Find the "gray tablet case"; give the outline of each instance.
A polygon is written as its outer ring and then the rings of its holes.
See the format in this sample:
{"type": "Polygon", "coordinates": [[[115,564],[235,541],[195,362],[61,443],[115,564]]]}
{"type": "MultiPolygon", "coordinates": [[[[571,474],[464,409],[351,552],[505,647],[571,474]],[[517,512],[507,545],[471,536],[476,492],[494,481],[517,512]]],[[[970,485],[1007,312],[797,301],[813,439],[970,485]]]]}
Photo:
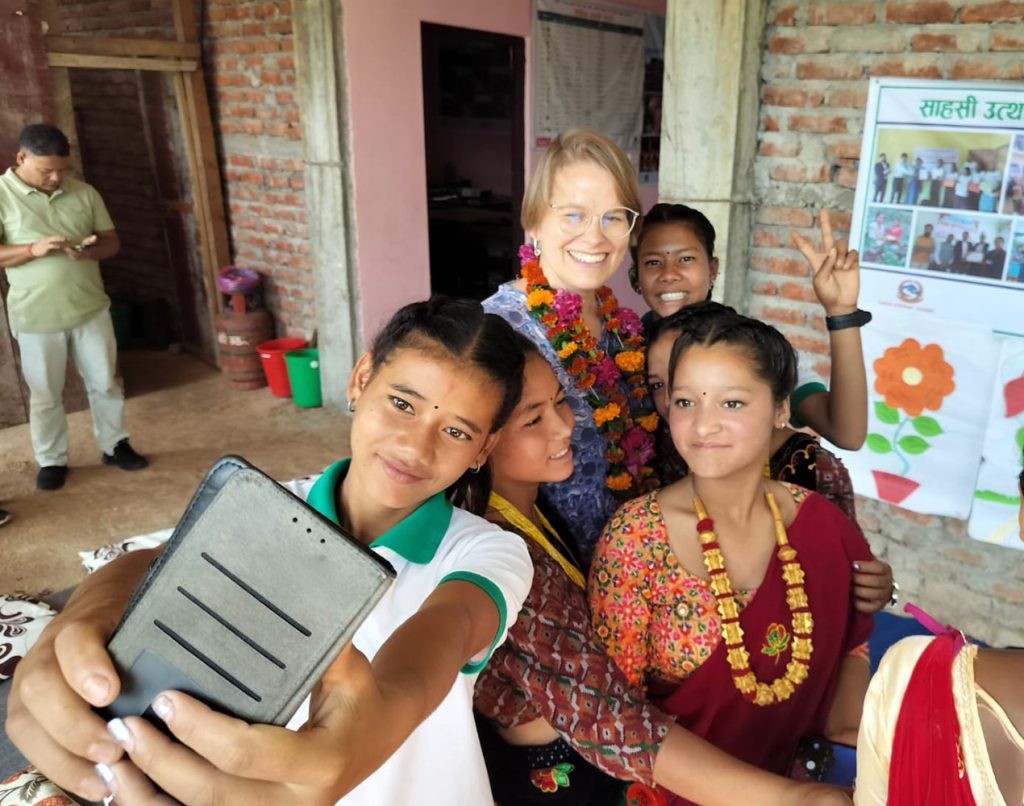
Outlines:
{"type": "Polygon", "coordinates": [[[148,706],[159,692],[172,688],[191,694],[214,708],[251,722],[284,725],[388,588],[395,575],[390,565],[243,459],[226,456],[208,472],[164,550],[134,594],[108,649],[122,678],[122,693],[104,712],[106,718],[142,715],[159,725],[148,706]]]}

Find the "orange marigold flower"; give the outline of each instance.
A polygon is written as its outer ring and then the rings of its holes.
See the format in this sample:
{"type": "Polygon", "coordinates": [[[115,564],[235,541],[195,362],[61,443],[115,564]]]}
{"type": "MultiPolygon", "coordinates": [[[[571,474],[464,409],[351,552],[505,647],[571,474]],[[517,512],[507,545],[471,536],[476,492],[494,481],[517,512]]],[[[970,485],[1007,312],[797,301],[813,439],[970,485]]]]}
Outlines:
{"type": "Polygon", "coordinates": [[[581,356],[577,356],[572,362],[569,368],[570,375],[578,376],[584,373],[588,365],[586,359],[581,356]]]}
{"type": "Polygon", "coordinates": [[[596,376],[592,373],[588,373],[577,380],[577,386],[582,389],[588,389],[593,387],[596,381],[596,376]]]}
{"type": "Polygon", "coordinates": [[[637,351],[624,351],[619,353],[615,357],[615,363],[622,371],[633,373],[641,371],[644,366],[644,353],[637,351]]]}
{"type": "Polygon", "coordinates": [[[552,328],[558,323],[558,319],[556,314],[552,313],[548,313],[541,316],[540,320],[541,324],[548,328],[552,328]]]}
{"type": "Polygon", "coordinates": [[[567,341],[561,349],[557,351],[559,358],[566,359],[573,355],[578,350],[578,345],[573,341],[567,341]]]}
{"type": "Polygon", "coordinates": [[[633,477],[627,472],[622,472],[614,475],[609,475],[606,480],[606,484],[609,489],[616,491],[624,491],[630,489],[633,484],[633,477]]]}
{"type": "Polygon", "coordinates": [[[528,308],[532,309],[544,306],[551,306],[554,301],[554,295],[551,291],[541,288],[530,291],[527,297],[528,308]]]}
{"type": "Polygon", "coordinates": [[[594,418],[595,424],[599,427],[619,417],[621,413],[619,406],[614,403],[610,403],[594,411],[594,418]]]}
{"type": "Polygon", "coordinates": [[[659,416],[656,412],[636,419],[638,423],[646,432],[654,432],[657,428],[659,421],[659,416]]]}
{"type": "Polygon", "coordinates": [[[910,417],[918,417],[925,408],[935,411],[940,409],[944,399],[955,390],[953,367],[944,360],[944,354],[941,346],[933,343],[922,347],[916,339],[908,338],[901,345],[887,349],[881,358],[873,362],[876,374],[875,391],[884,396],[887,406],[904,410],[910,417]]]}
{"type": "Polygon", "coordinates": [[[619,446],[612,446],[605,451],[605,459],[610,463],[615,464],[621,462],[625,457],[625,453],[619,446]]]}

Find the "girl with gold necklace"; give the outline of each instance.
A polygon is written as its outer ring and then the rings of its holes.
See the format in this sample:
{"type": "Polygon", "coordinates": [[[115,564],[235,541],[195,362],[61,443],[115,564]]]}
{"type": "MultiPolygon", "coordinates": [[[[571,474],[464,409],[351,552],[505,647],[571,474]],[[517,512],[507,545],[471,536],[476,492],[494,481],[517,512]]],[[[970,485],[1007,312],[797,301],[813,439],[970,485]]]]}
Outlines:
{"type": "MultiPolygon", "coordinates": [[[[774,327],[727,311],[719,317],[702,317],[682,332],[673,346],[669,367],[669,422],[673,443],[690,468],[689,476],[661,490],[632,500],[619,509],[598,543],[590,576],[590,599],[596,636],[630,680],[688,729],[748,763],[783,774],[789,769],[800,737],[816,733],[853,745],[869,673],[865,646],[871,630],[871,617],[854,609],[851,599],[853,562],[873,559],[860,530],[833,504],[816,494],[763,476],[773,430],[789,421],[789,398],[796,376],[796,357],[790,345],[774,327]]],[[[691,802],[669,798],[670,805],[691,802]]]]}
{"type": "Polygon", "coordinates": [[[522,336],[526,362],[523,396],[486,464],[455,500],[523,538],[534,562],[534,583],[505,644],[497,650],[476,683],[474,705],[494,799],[501,806],[525,804],[620,804],[625,781],[634,781],[631,802],[649,802],[655,782],[702,803],[819,804],[849,803],[844,794],[827,787],[797,783],[765,773],[728,756],[677,725],[673,719],[645,701],[593,639],[583,576],[570,547],[538,507],[539,484],[560,481],[573,472],[573,415],[557,377],[533,344],[522,336]]]}

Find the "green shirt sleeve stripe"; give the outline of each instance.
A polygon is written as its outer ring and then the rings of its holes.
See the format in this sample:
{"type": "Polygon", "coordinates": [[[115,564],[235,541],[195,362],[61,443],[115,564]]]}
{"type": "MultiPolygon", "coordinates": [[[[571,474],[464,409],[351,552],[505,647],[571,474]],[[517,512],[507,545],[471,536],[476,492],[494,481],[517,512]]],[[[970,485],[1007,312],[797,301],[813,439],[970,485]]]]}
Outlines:
{"type": "Polygon", "coordinates": [[[810,397],[820,393],[828,393],[827,387],[822,382],[812,382],[803,385],[795,389],[790,397],[791,414],[790,423],[795,428],[802,428],[806,425],[797,417],[797,412],[802,403],[810,397]]]}
{"type": "Polygon", "coordinates": [[[499,615],[499,626],[485,657],[476,663],[467,663],[460,671],[465,674],[474,674],[482,671],[500,642],[500,638],[504,635],[507,621],[507,607],[504,596],[498,586],[490,580],[474,572],[462,571],[448,574],[440,581],[439,585],[452,581],[466,581],[479,587],[493,600],[498,609],[499,615]]]}

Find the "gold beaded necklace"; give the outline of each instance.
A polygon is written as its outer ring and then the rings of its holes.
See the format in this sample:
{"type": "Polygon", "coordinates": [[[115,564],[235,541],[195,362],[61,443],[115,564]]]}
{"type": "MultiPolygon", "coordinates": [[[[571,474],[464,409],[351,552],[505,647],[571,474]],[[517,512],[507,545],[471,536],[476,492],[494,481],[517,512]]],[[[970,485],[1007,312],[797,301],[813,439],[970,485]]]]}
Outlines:
{"type": "Polygon", "coordinates": [[[694,496],[694,508],[698,518],[697,529],[704,562],[710,576],[712,591],[716,599],[729,666],[732,670],[733,682],[745,699],[759,706],[767,706],[787,700],[807,677],[812,653],[813,620],[804,586],[805,574],[797,559],[797,552],[789,543],[782,517],[772,493],[766,489],[765,496],[773,517],[778,550],[777,555],[782,565],[782,575],[786,588],[786,598],[791,617],[792,637],[787,636],[783,625],[772,625],[775,634],[771,651],[765,650],[767,654],[780,654],[791,643],[791,658],[783,674],[770,683],[760,682],[750,667],[750,656],[744,642],[744,634],[739,621],[739,609],[713,525],[699,496],[694,496]]]}
{"type": "Polygon", "coordinates": [[[490,493],[489,506],[498,511],[509,524],[530,537],[542,547],[545,552],[557,562],[572,582],[582,589],[586,589],[586,581],[582,573],[568,558],[569,553],[565,543],[539,509],[535,507],[535,511],[546,531],[561,545],[562,551],[555,547],[536,524],[535,524],[513,504],[495,492],[490,493]]]}

